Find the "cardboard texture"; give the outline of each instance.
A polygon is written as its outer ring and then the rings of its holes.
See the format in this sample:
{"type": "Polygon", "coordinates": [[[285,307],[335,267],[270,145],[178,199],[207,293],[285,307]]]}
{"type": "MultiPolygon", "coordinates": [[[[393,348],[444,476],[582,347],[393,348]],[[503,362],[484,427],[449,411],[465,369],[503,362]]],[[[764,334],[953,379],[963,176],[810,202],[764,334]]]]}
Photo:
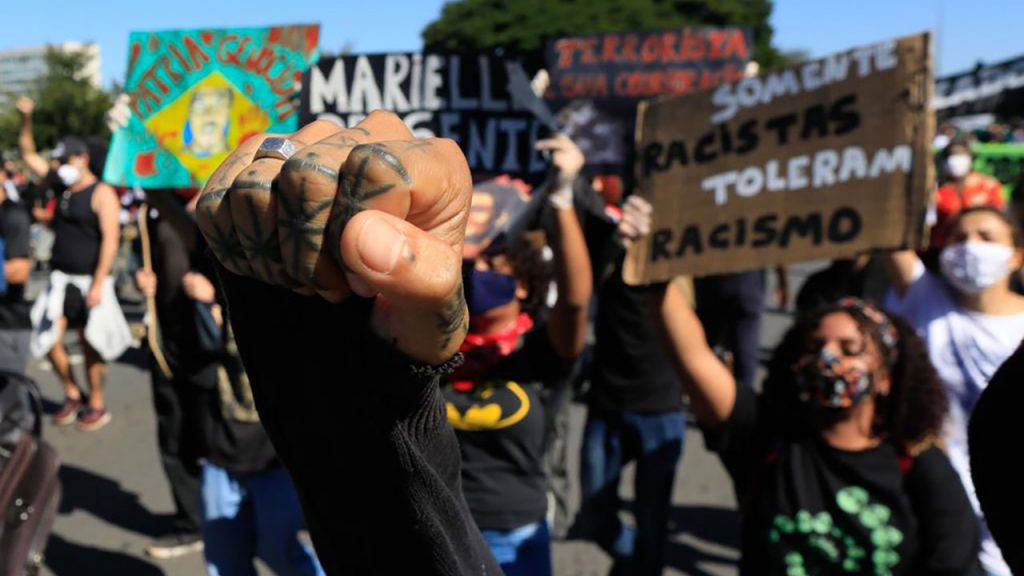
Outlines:
{"type": "Polygon", "coordinates": [[[924,213],[935,181],[930,146],[934,117],[928,109],[932,86],[931,46],[928,33],[859,48],[704,92],[641,103],[636,129],[638,192],[653,204],[652,233],[631,248],[623,275],[631,285],[661,282],[680,274],[702,275],[734,272],[811,259],[845,257],[876,248],[918,247],[923,239],[924,213]]]}

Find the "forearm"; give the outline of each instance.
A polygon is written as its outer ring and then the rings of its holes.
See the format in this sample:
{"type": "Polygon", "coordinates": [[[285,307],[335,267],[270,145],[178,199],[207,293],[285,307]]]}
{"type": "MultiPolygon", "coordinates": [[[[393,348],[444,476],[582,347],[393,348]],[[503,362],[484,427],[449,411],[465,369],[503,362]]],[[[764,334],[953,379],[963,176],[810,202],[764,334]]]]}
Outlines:
{"type": "Polygon", "coordinates": [[[904,296],[906,292],[914,281],[914,276],[915,270],[920,260],[916,253],[911,250],[901,250],[899,251],[890,251],[882,254],[892,287],[900,297],[904,296]]]}
{"type": "Polygon", "coordinates": [[[19,151],[22,159],[30,170],[38,177],[44,177],[49,170],[49,167],[46,162],[37,152],[32,131],[32,120],[30,116],[23,116],[18,138],[19,151]]]}
{"type": "Polygon", "coordinates": [[[590,257],[576,213],[572,207],[555,210],[555,237],[551,243],[553,251],[554,273],[557,285],[558,299],[551,316],[551,328],[556,351],[563,357],[575,357],[581,353],[585,344],[586,335],[587,315],[593,287],[590,257]]]}
{"type": "Polygon", "coordinates": [[[111,273],[117,252],[119,239],[117,234],[104,234],[101,242],[98,261],[96,268],[93,274],[93,286],[100,286],[111,273]]]}
{"type": "Polygon", "coordinates": [[[436,377],[413,375],[409,361],[369,331],[370,301],[358,299],[335,305],[231,274],[221,268],[217,271],[229,306],[229,315],[262,422],[300,494],[313,540],[327,573],[371,573],[474,574],[500,574],[473,523],[461,493],[459,449],[456,438],[448,424],[436,377]],[[392,543],[403,542],[403,553],[395,556],[392,543]]]}
{"type": "Polygon", "coordinates": [[[703,326],[677,287],[670,283],[665,285],[664,290],[653,291],[650,295],[650,301],[655,319],[662,329],[668,344],[669,355],[677,367],[686,392],[689,396],[692,410],[702,426],[715,431],[730,418],[736,401],[736,383],[732,374],[708,346],[703,326]]]}
{"type": "Polygon", "coordinates": [[[33,134],[32,120],[31,116],[23,115],[21,121],[18,138],[19,152],[24,157],[37,154],[33,134]]]}

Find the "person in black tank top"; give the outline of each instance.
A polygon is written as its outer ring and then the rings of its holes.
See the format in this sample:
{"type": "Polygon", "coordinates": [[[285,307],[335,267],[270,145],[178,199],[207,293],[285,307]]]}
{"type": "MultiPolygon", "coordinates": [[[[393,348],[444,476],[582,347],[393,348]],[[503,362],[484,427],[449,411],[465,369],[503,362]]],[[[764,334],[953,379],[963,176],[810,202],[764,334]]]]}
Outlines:
{"type": "Polygon", "coordinates": [[[88,291],[84,293],[71,283],[67,283],[62,317],[56,320],[56,341],[48,353],[48,357],[65,389],[66,401],[54,418],[56,424],[65,426],[76,421],[81,430],[96,430],[106,425],[111,417],[105,406],[103,394],[103,377],[107,370],[107,363],[85,337],[85,328],[90,312],[103,301],[107,285],[119,243],[120,231],[119,217],[120,203],[113,188],[101,182],[89,167],[89,149],[81,139],[69,136],[62,139],[53,150],[52,157],[58,165],[55,169],[36,152],[31,130],[31,120],[34,104],[26,97],[15,103],[22,116],[19,146],[24,162],[36,175],[53,183],[59,193],[53,221],[55,236],[52,259],[53,269],[73,277],[91,276],[88,291]],[[85,358],[89,394],[87,403],[83,404],[82,392],[76,382],[63,341],[67,327],[77,328],[85,358]]]}
{"type": "Polygon", "coordinates": [[[52,250],[51,263],[52,268],[69,274],[82,275],[95,273],[99,259],[101,238],[99,218],[93,208],[93,196],[99,183],[95,182],[77,193],[66,190],[60,195],[52,222],[55,239],[52,250]]]}

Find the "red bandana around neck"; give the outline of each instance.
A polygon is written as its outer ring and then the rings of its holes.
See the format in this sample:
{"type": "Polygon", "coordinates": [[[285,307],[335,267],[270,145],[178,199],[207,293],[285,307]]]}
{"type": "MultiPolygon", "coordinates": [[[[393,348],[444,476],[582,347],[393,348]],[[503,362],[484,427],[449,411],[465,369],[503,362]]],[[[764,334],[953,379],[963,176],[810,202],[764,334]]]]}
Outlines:
{"type": "Polygon", "coordinates": [[[460,348],[465,357],[465,361],[450,377],[454,389],[463,392],[471,390],[486,373],[490,369],[501,360],[514,352],[521,336],[530,330],[533,326],[533,321],[527,313],[521,313],[516,320],[500,331],[492,334],[468,334],[460,348]]]}

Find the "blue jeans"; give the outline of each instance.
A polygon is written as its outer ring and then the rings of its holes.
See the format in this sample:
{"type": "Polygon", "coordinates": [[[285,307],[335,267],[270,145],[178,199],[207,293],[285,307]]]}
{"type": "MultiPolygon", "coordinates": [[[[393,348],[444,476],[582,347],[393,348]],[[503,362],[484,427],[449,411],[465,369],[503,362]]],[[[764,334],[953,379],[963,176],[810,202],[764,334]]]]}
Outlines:
{"type": "Polygon", "coordinates": [[[203,516],[202,527],[208,576],[257,576],[253,561],[259,556],[277,575],[324,576],[323,571],[312,549],[299,541],[299,533],[306,526],[295,490],[286,471],[280,467],[269,471],[248,475],[236,475],[216,466],[204,464],[202,474],[203,516]]]}
{"type": "Polygon", "coordinates": [[[509,531],[491,530],[481,530],[482,535],[506,576],[550,576],[552,572],[550,532],[546,521],[542,520],[509,531]]]}
{"type": "Polygon", "coordinates": [[[597,543],[621,565],[628,565],[633,575],[660,575],[664,566],[671,495],[677,465],[684,448],[686,421],[682,411],[662,413],[601,413],[591,410],[585,427],[581,459],[581,483],[582,501],[577,523],[578,534],[597,543]],[[634,513],[636,524],[635,530],[620,521],[618,514],[621,503],[618,492],[622,468],[634,458],[636,462],[634,513]]]}

